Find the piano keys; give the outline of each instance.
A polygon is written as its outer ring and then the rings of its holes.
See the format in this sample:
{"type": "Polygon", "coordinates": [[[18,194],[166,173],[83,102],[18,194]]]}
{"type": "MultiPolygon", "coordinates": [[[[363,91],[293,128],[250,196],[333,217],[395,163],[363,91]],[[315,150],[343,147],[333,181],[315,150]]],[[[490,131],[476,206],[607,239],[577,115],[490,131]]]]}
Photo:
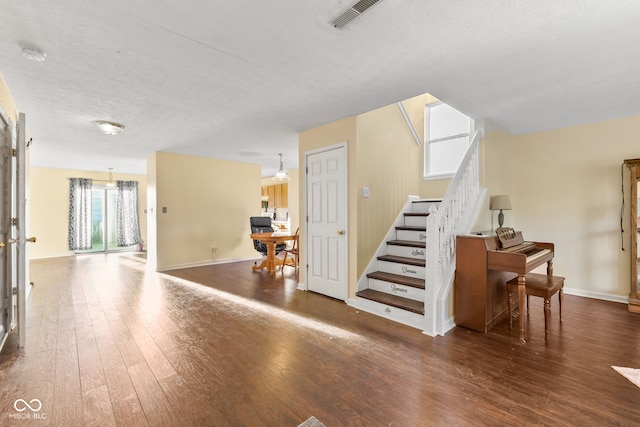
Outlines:
{"type": "Polygon", "coordinates": [[[505,229],[497,229],[498,244],[496,248],[491,249],[488,255],[488,263],[487,267],[490,269],[513,272],[520,275],[524,275],[547,262],[547,275],[553,275],[553,269],[552,262],[554,255],[554,244],[545,242],[525,242],[521,232],[515,232],[512,228],[507,228],[508,232],[501,234],[500,231],[505,229]]]}

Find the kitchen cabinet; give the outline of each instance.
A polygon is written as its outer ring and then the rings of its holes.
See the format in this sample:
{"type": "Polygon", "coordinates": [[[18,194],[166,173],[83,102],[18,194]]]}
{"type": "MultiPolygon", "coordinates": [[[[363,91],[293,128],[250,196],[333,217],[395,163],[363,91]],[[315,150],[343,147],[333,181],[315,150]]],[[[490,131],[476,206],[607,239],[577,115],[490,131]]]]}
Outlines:
{"type": "Polygon", "coordinates": [[[273,208],[278,206],[275,205],[275,186],[270,184],[267,188],[268,202],[269,208],[273,208]]]}
{"type": "Polygon", "coordinates": [[[280,206],[284,208],[288,207],[288,184],[281,184],[281,200],[282,206],[280,206]]]}
{"type": "Polygon", "coordinates": [[[288,184],[278,184],[266,186],[262,187],[262,195],[268,197],[268,204],[269,208],[284,208],[288,207],[288,184]]]}

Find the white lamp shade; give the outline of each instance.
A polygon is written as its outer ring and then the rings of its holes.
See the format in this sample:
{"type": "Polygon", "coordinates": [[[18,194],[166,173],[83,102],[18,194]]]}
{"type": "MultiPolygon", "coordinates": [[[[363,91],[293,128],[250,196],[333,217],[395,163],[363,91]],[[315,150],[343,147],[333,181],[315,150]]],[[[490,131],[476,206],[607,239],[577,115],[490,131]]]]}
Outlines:
{"type": "Polygon", "coordinates": [[[492,196],[490,202],[490,210],[511,210],[512,208],[510,202],[509,195],[498,195],[496,196],[492,196]]]}

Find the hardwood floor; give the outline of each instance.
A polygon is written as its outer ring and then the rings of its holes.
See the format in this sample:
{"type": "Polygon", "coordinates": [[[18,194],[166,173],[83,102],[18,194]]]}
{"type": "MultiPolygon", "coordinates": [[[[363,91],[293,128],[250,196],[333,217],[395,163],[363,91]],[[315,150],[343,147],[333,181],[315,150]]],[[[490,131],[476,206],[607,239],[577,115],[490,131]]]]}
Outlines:
{"type": "Polygon", "coordinates": [[[430,338],[413,329],[358,311],[341,302],[317,294],[295,290],[298,282],[291,267],[275,275],[251,271],[252,261],[179,270],[166,275],[146,271],[144,262],[133,255],[89,255],[31,262],[31,278],[35,283],[27,303],[27,346],[11,353],[11,342],[0,358],[0,425],[74,426],[87,425],[148,426],[295,426],[313,415],[329,427],[346,426],[606,425],[637,425],[640,421],[640,389],[612,369],[611,365],[640,368],[640,315],[629,313],[625,305],[565,295],[562,326],[557,321],[557,299],[553,300],[549,340],[545,342],[542,299],[532,297],[527,326],[527,345],[518,344],[517,330],[510,331],[505,320],[486,335],[456,327],[444,337],[430,338]],[[16,399],[41,401],[40,411],[16,411],[16,399]]]}

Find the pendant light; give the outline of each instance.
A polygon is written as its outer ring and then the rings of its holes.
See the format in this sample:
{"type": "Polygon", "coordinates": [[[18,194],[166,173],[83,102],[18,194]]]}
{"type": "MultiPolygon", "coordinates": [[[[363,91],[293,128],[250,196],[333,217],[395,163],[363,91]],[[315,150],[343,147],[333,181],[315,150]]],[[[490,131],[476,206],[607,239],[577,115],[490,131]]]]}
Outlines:
{"type": "Polygon", "coordinates": [[[108,175],[108,179],[106,183],[106,186],[109,187],[114,187],[116,186],[115,182],[113,178],[112,169],[114,168],[108,168],[109,170],[108,175]]]}
{"type": "Polygon", "coordinates": [[[284,169],[283,166],[282,155],[283,154],[279,153],[280,161],[280,166],[278,172],[274,175],[272,179],[275,180],[280,181],[289,180],[290,178],[287,173],[284,169]]]}

